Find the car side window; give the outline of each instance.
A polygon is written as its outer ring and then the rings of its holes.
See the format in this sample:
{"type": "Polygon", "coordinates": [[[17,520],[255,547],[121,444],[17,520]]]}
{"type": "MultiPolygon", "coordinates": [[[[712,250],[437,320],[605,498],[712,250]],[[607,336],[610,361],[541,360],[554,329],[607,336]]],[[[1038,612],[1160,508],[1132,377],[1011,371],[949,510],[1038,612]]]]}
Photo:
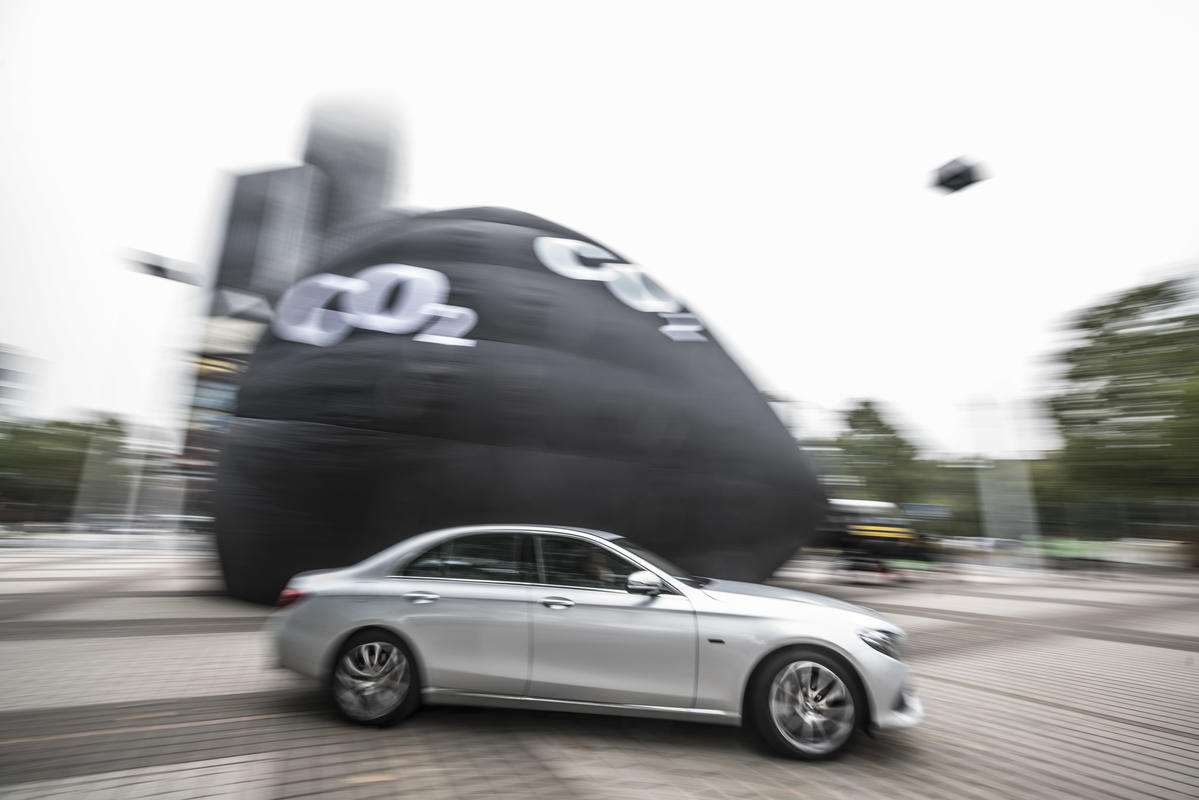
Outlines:
{"type": "Polygon", "coordinates": [[[641,568],[602,547],[585,540],[564,536],[540,536],[542,566],[546,584],[587,588],[626,589],[628,575],[641,568]]]}
{"type": "Polygon", "coordinates": [[[446,554],[446,543],[441,543],[426,552],[407,564],[407,566],[401,569],[398,574],[411,577],[443,577],[443,566],[446,554]]]}
{"type": "Polygon", "coordinates": [[[441,543],[422,554],[406,565],[401,574],[408,577],[433,577],[510,582],[523,582],[526,577],[525,560],[522,553],[523,536],[513,533],[495,533],[463,536],[441,543]]]}

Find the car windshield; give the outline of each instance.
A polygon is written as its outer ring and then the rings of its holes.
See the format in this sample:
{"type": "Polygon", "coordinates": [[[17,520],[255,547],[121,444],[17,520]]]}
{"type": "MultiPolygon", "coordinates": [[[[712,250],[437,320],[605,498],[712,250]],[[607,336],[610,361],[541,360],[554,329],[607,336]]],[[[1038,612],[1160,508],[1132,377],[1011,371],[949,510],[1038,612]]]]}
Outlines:
{"type": "Polygon", "coordinates": [[[689,574],[684,570],[661,556],[648,550],[626,538],[619,538],[612,542],[671,576],[688,584],[695,587],[701,587],[709,583],[710,579],[689,574]]]}

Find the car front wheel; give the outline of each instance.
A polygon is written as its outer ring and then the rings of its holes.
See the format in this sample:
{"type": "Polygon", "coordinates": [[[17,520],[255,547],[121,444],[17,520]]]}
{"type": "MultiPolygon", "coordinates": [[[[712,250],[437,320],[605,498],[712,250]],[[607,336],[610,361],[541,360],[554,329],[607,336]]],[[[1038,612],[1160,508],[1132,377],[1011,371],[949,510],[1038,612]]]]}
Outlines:
{"type": "Polygon", "coordinates": [[[772,655],[756,674],[749,695],[750,724],[762,740],[776,752],[796,759],[813,760],[831,758],[842,752],[853,740],[865,713],[865,703],[855,675],[837,660],[818,650],[794,648],[772,655]]]}
{"type": "Polygon", "coordinates": [[[345,717],[357,723],[381,726],[391,725],[405,718],[414,711],[419,701],[419,687],[413,659],[407,647],[394,635],[382,630],[368,630],[356,634],[348,639],[338,654],[331,679],[331,691],[334,704],[345,717]]]}

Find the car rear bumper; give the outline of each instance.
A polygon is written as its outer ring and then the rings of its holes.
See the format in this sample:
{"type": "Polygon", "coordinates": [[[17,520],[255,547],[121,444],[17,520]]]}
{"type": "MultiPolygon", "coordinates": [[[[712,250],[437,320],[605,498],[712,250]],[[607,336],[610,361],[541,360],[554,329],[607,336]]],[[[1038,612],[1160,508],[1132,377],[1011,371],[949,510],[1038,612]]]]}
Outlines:
{"type": "Polygon", "coordinates": [[[280,611],[271,616],[267,626],[274,638],[274,666],[290,670],[311,678],[321,678],[321,657],[327,644],[325,640],[303,625],[300,619],[288,611],[280,611]]]}

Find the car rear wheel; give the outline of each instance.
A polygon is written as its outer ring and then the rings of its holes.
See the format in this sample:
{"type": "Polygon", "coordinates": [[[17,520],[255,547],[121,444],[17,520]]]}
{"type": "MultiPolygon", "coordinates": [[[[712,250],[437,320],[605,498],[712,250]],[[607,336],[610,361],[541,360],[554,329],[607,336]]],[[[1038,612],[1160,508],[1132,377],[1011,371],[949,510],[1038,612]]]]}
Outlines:
{"type": "Polygon", "coordinates": [[[748,701],[752,728],[770,748],[783,755],[804,760],[817,760],[835,757],[851,744],[866,712],[864,699],[855,674],[838,660],[818,650],[796,648],[775,654],[756,672],[748,701]]]}
{"type": "Polygon", "coordinates": [[[407,647],[394,635],[382,630],[367,630],[349,638],[338,653],[331,679],[331,693],[334,704],[345,717],[359,724],[383,726],[394,724],[411,714],[419,703],[419,687],[413,658],[407,647]]]}

